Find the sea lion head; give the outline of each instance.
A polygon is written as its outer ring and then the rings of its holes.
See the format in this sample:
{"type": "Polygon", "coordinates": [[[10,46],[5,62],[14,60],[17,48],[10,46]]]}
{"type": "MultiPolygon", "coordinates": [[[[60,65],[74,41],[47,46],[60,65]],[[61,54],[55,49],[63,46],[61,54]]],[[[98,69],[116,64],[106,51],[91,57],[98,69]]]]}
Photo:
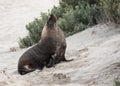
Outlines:
{"type": "Polygon", "coordinates": [[[21,67],[23,68],[19,68],[18,71],[21,75],[24,75],[35,70],[35,68],[31,68],[29,65],[25,65],[23,66],[21,67]]]}
{"type": "Polygon", "coordinates": [[[57,17],[55,15],[51,14],[50,17],[47,22],[47,26],[48,28],[52,28],[56,25],[57,17]]]}
{"type": "Polygon", "coordinates": [[[18,72],[22,75],[24,75],[30,72],[32,72],[36,70],[37,69],[42,70],[44,66],[44,64],[40,64],[39,62],[39,64],[34,61],[34,59],[32,60],[28,60],[28,61],[24,58],[23,60],[19,62],[18,67],[18,72]],[[32,63],[32,61],[33,61],[33,62],[32,63]]]}
{"type": "MultiPolygon", "coordinates": [[[[33,58],[27,57],[26,58],[26,54],[22,56],[19,61],[18,66],[18,72],[22,75],[24,75],[28,73],[36,70],[39,66],[35,61],[33,58]]],[[[41,67],[41,66],[40,65],[40,67],[41,67]]]]}

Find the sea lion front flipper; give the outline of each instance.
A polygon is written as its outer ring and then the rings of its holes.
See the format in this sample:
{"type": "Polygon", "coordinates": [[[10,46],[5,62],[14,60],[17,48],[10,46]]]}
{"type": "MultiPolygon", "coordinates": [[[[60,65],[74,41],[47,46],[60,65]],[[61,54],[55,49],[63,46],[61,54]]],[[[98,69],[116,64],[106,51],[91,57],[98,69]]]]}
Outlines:
{"type": "Polygon", "coordinates": [[[47,68],[54,67],[55,67],[55,62],[54,58],[50,57],[50,58],[46,65],[47,68]]]}

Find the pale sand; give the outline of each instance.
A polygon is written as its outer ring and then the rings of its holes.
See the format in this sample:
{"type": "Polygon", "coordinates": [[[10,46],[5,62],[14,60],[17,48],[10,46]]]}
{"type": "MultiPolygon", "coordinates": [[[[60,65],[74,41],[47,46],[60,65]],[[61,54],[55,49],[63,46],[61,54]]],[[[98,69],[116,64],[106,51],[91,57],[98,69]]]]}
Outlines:
{"type": "Polygon", "coordinates": [[[66,63],[66,62],[58,64],[54,67],[50,68],[45,68],[41,71],[35,71],[26,75],[22,76],[17,73],[17,68],[18,60],[22,54],[22,53],[26,51],[28,49],[19,50],[15,52],[5,52],[0,54],[0,86],[113,86],[115,78],[120,80],[120,26],[117,26],[111,23],[108,24],[100,24],[81,32],[67,38],[67,45],[68,43],[66,56],[68,60],[69,59],[73,58],[75,60],[74,61],[66,63]]]}

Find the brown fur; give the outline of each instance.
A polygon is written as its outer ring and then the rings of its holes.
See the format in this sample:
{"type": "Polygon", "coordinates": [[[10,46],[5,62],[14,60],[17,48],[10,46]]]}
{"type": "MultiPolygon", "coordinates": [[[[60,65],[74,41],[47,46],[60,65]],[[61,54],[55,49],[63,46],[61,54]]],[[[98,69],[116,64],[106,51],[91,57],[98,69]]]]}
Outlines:
{"type": "Polygon", "coordinates": [[[66,42],[64,34],[62,30],[58,27],[56,23],[57,19],[55,15],[51,15],[50,19],[48,20],[46,25],[44,26],[41,37],[41,41],[44,45],[46,42],[46,46],[47,44],[49,48],[50,49],[53,60],[50,61],[53,61],[49,63],[52,65],[53,65],[62,61],[67,61],[68,62],[74,59],[68,60],[66,60],[65,56],[66,46],[66,42]]]}
{"type": "Polygon", "coordinates": [[[49,56],[51,56],[49,52],[48,52],[46,48],[45,50],[45,47],[39,43],[33,46],[33,47],[29,49],[20,57],[18,65],[18,72],[22,75],[26,74],[27,73],[31,72],[37,69],[43,69],[44,65],[45,67],[46,65],[50,60],[51,57],[49,56]]]}
{"type": "Polygon", "coordinates": [[[22,75],[27,73],[30,72],[34,71],[36,69],[43,69],[44,66],[48,67],[52,67],[53,65],[62,61],[70,61],[72,60],[67,60],[65,59],[66,43],[65,37],[63,31],[58,27],[56,23],[57,19],[56,16],[52,15],[51,15],[49,19],[45,25],[42,32],[41,39],[38,44],[37,44],[28,50],[20,57],[18,65],[18,72],[22,75]]]}

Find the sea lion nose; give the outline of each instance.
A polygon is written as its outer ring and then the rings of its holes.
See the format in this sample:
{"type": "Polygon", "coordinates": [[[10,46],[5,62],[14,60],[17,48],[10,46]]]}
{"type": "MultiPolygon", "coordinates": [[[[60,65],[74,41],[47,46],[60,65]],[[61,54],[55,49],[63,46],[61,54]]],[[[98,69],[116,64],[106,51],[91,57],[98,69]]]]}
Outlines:
{"type": "Polygon", "coordinates": [[[57,17],[55,15],[51,14],[50,17],[47,22],[47,26],[51,27],[56,23],[57,19],[57,17]]]}

